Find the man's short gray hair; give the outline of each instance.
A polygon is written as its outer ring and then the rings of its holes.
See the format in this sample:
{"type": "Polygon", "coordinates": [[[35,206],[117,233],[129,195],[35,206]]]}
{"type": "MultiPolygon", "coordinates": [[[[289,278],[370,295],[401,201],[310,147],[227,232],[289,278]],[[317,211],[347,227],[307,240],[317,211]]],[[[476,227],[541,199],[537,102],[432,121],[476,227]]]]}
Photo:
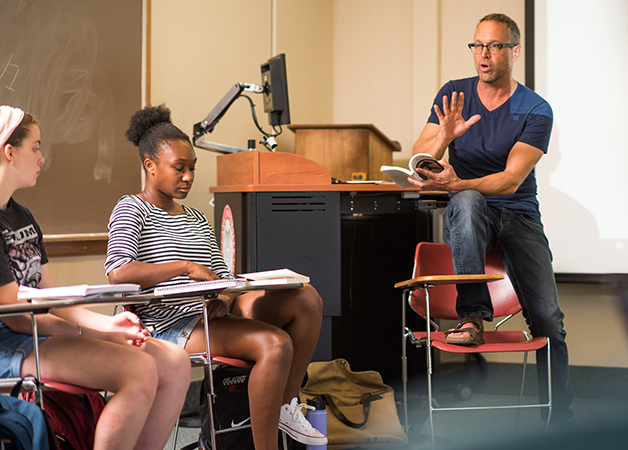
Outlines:
{"type": "Polygon", "coordinates": [[[507,25],[509,30],[509,39],[510,43],[520,44],[520,31],[518,26],[516,22],[506,15],[501,13],[492,13],[487,15],[480,19],[478,25],[483,22],[490,21],[499,23],[503,23],[507,25]]]}

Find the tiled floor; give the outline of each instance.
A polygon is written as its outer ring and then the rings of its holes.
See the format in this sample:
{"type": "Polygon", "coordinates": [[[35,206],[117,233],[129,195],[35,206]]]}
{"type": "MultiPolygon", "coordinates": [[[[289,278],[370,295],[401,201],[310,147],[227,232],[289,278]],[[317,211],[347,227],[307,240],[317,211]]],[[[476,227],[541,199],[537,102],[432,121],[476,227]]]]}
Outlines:
{"type": "MultiPolygon", "coordinates": [[[[574,396],[573,408],[575,415],[570,428],[563,430],[551,429],[546,433],[538,409],[523,410],[520,415],[518,428],[515,432],[516,410],[485,411],[443,411],[434,413],[435,448],[439,450],[460,449],[524,449],[550,448],[554,450],[589,448],[628,448],[626,441],[628,437],[628,369],[581,367],[571,367],[571,380],[574,396]]],[[[488,364],[487,376],[479,382],[475,372],[471,399],[458,401],[455,394],[457,385],[465,385],[464,371],[455,370],[434,385],[434,399],[442,406],[460,406],[516,403],[519,391],[520,369],[518,365],[504,364],[488,364]]],[[[394,447],[398,450],[431,449],[424,375],[416,375],[409,380],[409,428],[407,445],[394,447]]],[[[537,401],[535,368],[532,364],[527,375],[523,401],[533,403],[537,401]]],[[[197,440],[199,428],[182,428],[179,434],[177,449],[197,440]]],[[[397,380],[388,380],[399,398],[401,393],[401,383],[397,380]]],[[[195,391],[190,397],[199,398],[195,391]]],[[[400,419],[403,424],[403,415],[400,411],[400,419]]],[[[173,448],[170,442],[167,449],[173,448]]]]}

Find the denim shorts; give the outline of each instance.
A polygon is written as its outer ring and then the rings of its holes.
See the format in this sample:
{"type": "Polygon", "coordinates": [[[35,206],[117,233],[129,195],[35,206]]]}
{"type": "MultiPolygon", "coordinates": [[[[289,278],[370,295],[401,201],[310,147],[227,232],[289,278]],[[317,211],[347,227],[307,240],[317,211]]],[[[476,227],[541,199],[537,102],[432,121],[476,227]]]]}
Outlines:
{"type": "Polygon", "coordinates": [[[174,343],[184,349],[192,332],[200,321],[202,316],[200,313],[196,315],[191,317],[185,317],[180,319],[165,330],[161,332],[153,332],[152,337],[174,343]]]}
{"type": "MultiPolygon", "coordinates": [[[[0,378],[4,378],[21,377],[21,368],[23,360],[34,351],[33,336],[14,332],[4,326],[0,328],[0,378]]],[[[39,344],[48,338],[45,337],[39,337],[39,344]]]]}

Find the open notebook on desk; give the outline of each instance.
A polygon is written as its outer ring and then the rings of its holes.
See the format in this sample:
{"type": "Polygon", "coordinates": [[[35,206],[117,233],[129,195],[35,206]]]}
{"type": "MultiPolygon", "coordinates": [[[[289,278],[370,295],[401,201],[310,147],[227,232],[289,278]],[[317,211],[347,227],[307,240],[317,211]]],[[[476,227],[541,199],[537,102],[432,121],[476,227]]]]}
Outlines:
{"type": "Polygon", "coordinates": [[[159,287],[154,290],[153,294],[156,296],[168,296],[184,294],[191,294],[216,291],[222,291],[231,288],[242,288],[246,286],[246,280],[242,279],[220,279],[218,280],[195,282],[170,286],[159,287]]]}
{"type": "Polygon", "coordinates": [[[59,299],[76,298],[105,295],[128,294],[136,294],[140,292],[140,286],[137,284],[116,284],[90,285],[85,284],[81,285],[64,286],[40,289],[23,286],[19,286],[18,299],[22,300],[43,299],[59,299]]]}
{"type": "Polygon", "coordinates": [[[291,286],[310,282],[309,277],[297,273],[288,269],[274,270],[242,274],[238,275],[236,279],[225,279],[197,282],[156,288],[153,293],[156,296],[167,296],[191,294],[206,292],[227,290],[234,291],[246,290],[248,288],[255,288],[287,286],[291,286]]]}

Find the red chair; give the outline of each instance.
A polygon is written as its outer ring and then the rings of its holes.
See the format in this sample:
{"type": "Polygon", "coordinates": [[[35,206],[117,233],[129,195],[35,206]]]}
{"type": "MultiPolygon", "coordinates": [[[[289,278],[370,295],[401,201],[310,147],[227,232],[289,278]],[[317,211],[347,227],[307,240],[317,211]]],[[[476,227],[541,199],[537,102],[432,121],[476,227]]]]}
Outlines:
{"type": "MultiPolygon", "coordinates": [[[[217,446],[216,436],[221,434],[233,432],[251,428],[250,422],[246,424],[236,426],[224,429],[217,429],[215,423],[213,406],[215,403],[216,396],[213,379],[213,364],[220,363],[242,368],[251,367],[253,363],[243,360],[232,358],[216,356],[211,355],[211,348],[209,338],[209,330],[207,316],[207,299],[203,299],[203,312],[205,337],[207,352],[190,353],[189,356],[192,367],[203,367],[205,379],[207,382],[207,402],[211,428],[210,429],[212,446],[212,450],[216,450],[217,446]]],[[[117,314],[119,309],[127,311],[136,312],[133,304],[115,304],[113,314],[117,314]]],[[[180,416],[175,424],[172,449],[176,449],[180,424],[180,416]]],[[[283,437],[285,442],[286,438],[284,433],[283,437]]]]}
{"type": "MultiPolygon", "coordinates": [[[[212,450],[217,450],[217,436],[221,434],[240,431],[251,427],[250,422],[246,424],[234,426],[224,429],[217,429],[214,417],[214,407],[216,396],[214,387],[212,363],[221,363],[231,365],[237,367],[249,367],[253,365],[251,362],[234,358],[215,356],[211,354],[208,313],[207,309],[208,299],[203,299],[203,320],[206,348],[206,352],[193,353],[189,354],[191,363],[193,367],[200,366],[204,368],[205,381],[207,381],[207,397],[208,413],[210,421],[210,429],[212,450]]],[[[179,418],[174,429],[173,449],[176,449],[179,425],[179,418]]],[[[283,445],[283,449],[287,450],[287,437],[285,432],[281,429],[283,445]]]]}
{"type": "MultiPolygon", "coordinates": [[[[252,367],[252,363],[244,360],[215,356],[209,357],[209,352],[201,352],[197,353],[190,353],[189,355],[192,367],[204,367],[205,379],[208,383],[207,395],[208,411],[211,423],[211,435],[212,449],[216,450],[217,446],[216,437],[221,434],[243,430],[251,427],[250,422],[246,424],[236,426],[224,429],[217,429],[215,423],[213,406],[215,403],[216,395],[214,387],[213,374],[213,363],[225,364],[241,368],[252,367]]],[[[173,450],[177,448],[177,444],[179,427],[179,418],[174,428],[173,450]]]]}
{"type": "Polygon", "coordinates": [[[395,288],[403,289],[402,302],[402,374],[403,396],[406,432],[408,428],[407,401],[407,341],[409,340],[415,347],[426,347],[429,415],[431,436],[434,447],[433,411],[496,409],[548,408],[547,427],[551,417],[551,407],[552,399],[549,337],[530,337],[526,331],[497,331],[498,327],[521,310],[516,294],[508,277],[498,251],[487,255],[485,269],[486,274],[474,275],[454,275],[451,251],[445,244],[423,243],[418,244],[415,255],[414,278],[396,284],[395,288]],[[503,352],[524,352],[523,371],[519,403],[514,405],[448,408],[434,407],[432,399],[432,348],[451,353],[465,354],[503,352]],[[488,283],[494,310],[494,317],[506,317],[494,326],[494,331],[484,331],[485,344],[481,345],[466,346],[447,344],[444,331],[440,331],[435,319],[449,319],[458,320],[456,309],[457,290],[455,285],[464,283],[488,283]],[[527,362],[527,352],[538,350],[547,346],[547,355],[548,403],[522,404],[523,389],[527,362]],[[412,309],[429,322],[425,332],[415,332],[406,327],[406,301],[412,309]]]}
{"type": "MultiPolygon", "coordinates": [[[[51,381],[42,381],[41,383],[37,383],[36,378],[32,376],[28,376],[23,378],[8,378],[0,379],[0,394],[10,394],[16,384],[23,382],[20,391],[22,393],[33,393],[37,396],[44,390],[55,390],[77,395],[93,393],[98,391],[70,384],[62,383],[51,381]]],[[[37,403],[41,407],[42,405],[39,400],[37,403]]]]}
{"type": "Polygon", "coordinates": [[[41,392],[44,390],[56,390],[77,395],[94,393],[98,391],[70,384],[41,379],[40,368],[39,347],[35,307],[31,311],[32,304],[27,305],[8,305],[0,308],[0,315],[15,315],[15,311],[9,311],[15,306],[20,306],[28,309],[22,312],[31,316],[36,367],[36,374],[27,376],[23,378],[18,377],[0,379],[0,394],[10,394],[16,385],[20,384],[19,393],[34,393],[35,402],[43,411],[45,408],[41,392]]]}

